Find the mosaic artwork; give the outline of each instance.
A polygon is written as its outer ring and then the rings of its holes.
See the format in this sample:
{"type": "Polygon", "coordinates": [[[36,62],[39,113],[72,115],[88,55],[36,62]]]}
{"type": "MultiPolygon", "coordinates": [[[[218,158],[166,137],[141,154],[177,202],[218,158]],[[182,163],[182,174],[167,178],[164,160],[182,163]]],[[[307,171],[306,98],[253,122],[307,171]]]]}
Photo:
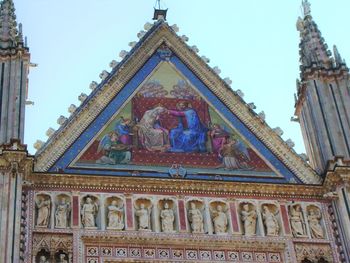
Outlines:
{"type": "Polygon", "coordinates": [[[162,62],[151,75],[136,91],[130,100],[126,101],[124,105],[107,124],[76,160],[74,165],[78,167],[95,167],[105,169],[111,169],[126,166],[159,166],[170,167],[170,174],[172,169],[177,174],[184,176],[187,168],[193,167],[228,171],[237,170],[250,171],[271,172],[270,168],[234,129],[200,94],[185,77],[181,75],[170,62],[162,62]]]}

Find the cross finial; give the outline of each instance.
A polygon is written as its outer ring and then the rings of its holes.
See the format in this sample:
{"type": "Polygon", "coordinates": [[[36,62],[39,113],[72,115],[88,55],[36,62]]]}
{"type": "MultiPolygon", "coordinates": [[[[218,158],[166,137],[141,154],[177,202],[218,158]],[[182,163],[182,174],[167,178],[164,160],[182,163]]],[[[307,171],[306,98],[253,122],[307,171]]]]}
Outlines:
{"type": "Polygon", "coordinates": [[[310,15],[311,13],[311,3],[307,0],[303,0],[302,3],[303,10],[304,14],[305,17],[310,15]]]}
{"type": "Polygon", "coordinates": [[[169,9],[162,8],[161,5],[161,0],[156,0],[156,3],[154,7],[154,15],[153,20],[166,20],[167,10],[169,9]]]}

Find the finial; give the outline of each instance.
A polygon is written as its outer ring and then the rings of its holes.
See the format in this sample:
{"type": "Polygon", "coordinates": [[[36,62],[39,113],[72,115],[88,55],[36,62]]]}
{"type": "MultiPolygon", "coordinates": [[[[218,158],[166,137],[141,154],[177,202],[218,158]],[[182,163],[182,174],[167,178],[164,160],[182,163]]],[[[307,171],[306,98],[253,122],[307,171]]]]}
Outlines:
{"type": "Polygon", "coordinates": [[[167,9],[161,7],[161,0],[156,0],[156,3],[154,7],[154,15],[153,20],[162,20],[166,21],[167,9]]]}
{"type": "Polygon", "coordinates": [[[303,10],[304,14],[304,17],[309,16],[311,13],[311,3],[307,0],[303,0],[302,3],[303,10]]]}

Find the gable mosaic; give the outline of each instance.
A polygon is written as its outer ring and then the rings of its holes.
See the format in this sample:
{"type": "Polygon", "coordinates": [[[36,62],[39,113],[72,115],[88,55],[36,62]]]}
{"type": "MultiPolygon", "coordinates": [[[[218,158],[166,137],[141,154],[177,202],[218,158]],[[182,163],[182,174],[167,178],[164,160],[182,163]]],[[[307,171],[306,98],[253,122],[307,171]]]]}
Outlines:
{"type": "Polygon", "coordinates": [[[78,158],[74,164],[75,167],[90,167],[106,169],[113,169],[123,166],[135,166],[140,167],[152,165],[170,167],[170,169],[179,169],[180,164],[185,167],[193,167],[226,171],[236,170],[266,172],[273,172],[266,163],[220,114],[214,107],[207,102],[190,82],[169,62],[163,61],[153,72],[136,90],[133,95],[105,126],[78,158]]]}

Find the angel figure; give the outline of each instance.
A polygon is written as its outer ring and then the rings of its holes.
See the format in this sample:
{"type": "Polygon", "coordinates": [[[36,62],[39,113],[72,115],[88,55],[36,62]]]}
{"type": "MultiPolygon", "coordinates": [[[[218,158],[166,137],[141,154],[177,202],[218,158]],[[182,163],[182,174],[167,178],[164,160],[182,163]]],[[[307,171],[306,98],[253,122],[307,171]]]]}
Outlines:
{"type": "Polygon", "coordinates": [[[230,136],[228,131],[226,131],[226,128],[218,124],[213,124],[210,130],[210,136],[212,140],[213,150],[213,152],[218,154],[226,142],[229,137],[230,136]]]}
{"type": "Polygon", "coordinates": [[[324,238],[324,234],[323,229],[320,222],[322,218],[321,214],[319,209],[310,209],[308,216],[308,220],[310,228],[312,238],[322,239],[324,238]]]}
{"type": "Polygon", "coordinates": [[[122,230],[124,227],[124,210],[122,205],[118,205],[118,204],[117,200],[113,200],[109,206],[108,207],[108,227],[109,229],[113,229],[122,230]]]}
{"type": "Polygon", "coordinates": [[[98,148],[97,153],[103,152],[103,156],[98,160],[97,159],[97,163],[106,164],[126,164],[130,162],[131,158],[131,154],[130,150],[132,146],[123,144],[120,140],[117,132],[113,131],[104,136],[100,142],[98,148]]]}
{"type": "Polygon", "coordinates": [[[227,232],[228,220],[226,213],[225,213],[223,208],[221,205],[217,205],[216,209],[212,209],[211,211],[212,215],[212,219],[214,227],[214,230],[215,234],[224,234],[227,232]]]}
{"type": "Polygon", "coordinates": [[[151,230],[150,213],[151,215],[151,204],[150,206],[146,208],[144,203],[140,203],[140,208],[136,208],[136,210],[135,214],[138,220],[138,226],[139,230],[151,230]]]}
{"type": "Polygon", "coordinates": [[[132,123],[131,125],[131,120],[123,117],[121,117],[117,122],[115,125],[115,130],[119,136],[119,140],[122,144],[127,145],[131,145],[132,143],[131,136],[133,135],[131,131],[131,129],[132,123]]]}

